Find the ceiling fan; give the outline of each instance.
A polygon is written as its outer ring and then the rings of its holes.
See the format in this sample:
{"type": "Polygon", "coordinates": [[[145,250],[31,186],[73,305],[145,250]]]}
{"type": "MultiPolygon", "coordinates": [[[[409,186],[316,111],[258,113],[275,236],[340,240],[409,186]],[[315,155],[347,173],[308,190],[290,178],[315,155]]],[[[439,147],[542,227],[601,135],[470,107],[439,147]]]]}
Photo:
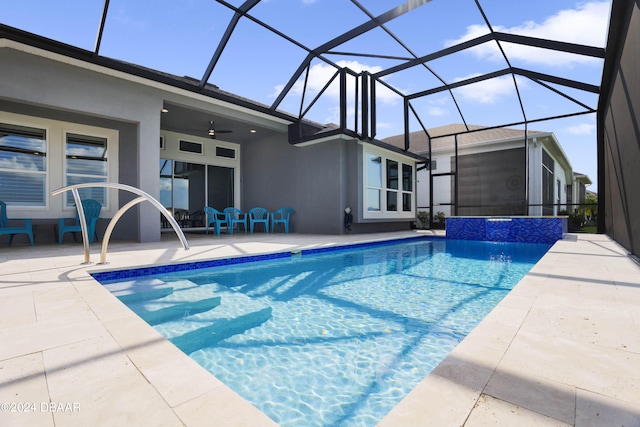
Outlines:
{"type": "Polygon", "coordinates": [[[212,139],[216,139],[216,135],[219,133],[230,133],[234,131],[230,130],[224,130],[216,129],[214,126],[214,121],[209,121],[210,125],[207,132],[208,132],[208,136],[212,139]]]}

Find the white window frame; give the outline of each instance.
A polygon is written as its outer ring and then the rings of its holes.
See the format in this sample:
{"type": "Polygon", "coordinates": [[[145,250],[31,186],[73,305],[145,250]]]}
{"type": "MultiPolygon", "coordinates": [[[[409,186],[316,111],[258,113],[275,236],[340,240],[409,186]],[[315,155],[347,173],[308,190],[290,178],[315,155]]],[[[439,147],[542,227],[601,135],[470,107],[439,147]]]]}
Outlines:
{"type": "MultiPolygon", "coordinates": [[[[45,206],[28,206],[20,207],[10,206],[12,211],[10,215],[16,218],[29,217],[40,219],[66,217],[70,217],[75,213],[75,208],[66,206],[66,195],[51,196],[51,191],[66,186],[66,164],[65,160],[66,134],[69,133],[107,138],[109,163],[107,181],[118,182],[118,170],[119,132],[118,130],[39,117],[0,111],[0,122],[16,125],[44,129],[46,130],[47,148],[45,196],[45,206]]],[[[102,208],[101,217],[109,218],[118,204],[119,196],[117,191],[107,191],[107,205],[102,208]]]]}
{"type": "MultiPolygon", "coordinates": [[[[105,178],[106,182],[119,182],[118,175],[118,159],[119,133],[117,130],[86,125],[74,124],[67,124],[62,130],[62,139],[60,149],[60,155],[63,166],[63,175],[61,178],[64,186],[67,186],[67,175],[68,177],[66,158],[66,146],[68,134],[83,135],[91,137],[104,138],[107,142],[107,151],[106,155],[107,161],[107,174],[105,178]]],[[[105,198],[106,202],[102,207],[101,216],[111,211],[118,206],[118,191],[109,190],[105,188],[106,196],[105,198]]],[[[59,197],[62,201],[62,211],[75,212],[75,207],[66,205],[66,196],[59,197]]]]}
{"type": "Polygon", "coordinates": [[[0,164],[0,170],[11,173],[20,174],[27,174],[44,177],[43,199],[42,204],[8,204],[13,209],[28,210],[32,209],[45,208],[47,204],[49,188],[48,183],[48,179],[50,171],[49,164],[50,151],[49,132],[49,128],[43,125],[36,125],[32,123],[27,123],[15,120],[6,120],[2,119],[0,122],[9,125],[30,128],[44,131],[45,156],[44,165],[44,170],[20,170],[12,168],[4,168],[0,164]]]}
{"type": "Polygon", "coordinates": [[[189,135],[171,131],[162,130],[161,136],[164,140],[165,144],[164,152],[161,153],[160,158],[175,161],[180,161],[189,163],[202,164],[206,166],[218,166],[232,168],[234,169],[234,200],[237,208],[241,208],[240,203],[242,199],[240,179],[241,175],[241,158],[242,154],[240,144],[231,142],[224,141],[219,139],[213,140],[206,138],[189,135]],[[203,154],[181,151],[179,148],[179,140],[183,140],[202,144],[203,148],[203,154]],[[236,158],[221,157],[216,155],[216,147],[231,149],[235,151],[236,158]]]}
{"type": "MultiPolygon", "coordinates": [[[[66,129],[64,133],[63,141],[64,177],[65,186],[70,185],[68,181],[69,177],[78,177],[80,181],[101,183],[106,182],[110,182],[110,164],[114,161],[111,155],[110,147],[113,139],[103,132],[96,129],[88,129],[84,132],[77,132],[66,129]],[[70,135],[75,135],[80,137],[95,138],[104,140],[106,145],[106,155],[105,155],[107,166],[105,175],[95,175],[79,173],[72,173],[68,171],[68,160],[66,156],[68,143],[70,135]]],[[[70,193],[63,195],[65,201],[63,207],[66,209],[75,209],[75,203],[71,201],[70,193]]],[[[109,190],[104,187],[99,190],[104,192],[104,204],[100,201],[104,208],[109,208],[109,190]]],[[[84,191],[95,191],[91,189],[79,189],[80,194],[84,191]]]]}
{"type": "Polygon", "coordinates": [[[414,219],[416,210],[416,163],[413,158],[392,152],[378,147],[367,144],[362,144],[362,193],[363,219],[414,219]],[[380,211],[370,211],[367,209],[368,205],[369,189],[375,189],[368,186],[368,176],[367,159],[369,154],[380,157],[382,162],[382,186],[380,189],[380,211]],[[391,189],[387,188],[387,169],[386,164],[387,160],[397,161],[398,165],[398,189],[391,189]],[[411,166],[412,170],[411,183],[412,183],[411,190],[403,189],[403,165],[411,166]],[[387,191],[391,191],[396,192],[398,198],[397,211],[387,211],[387,191]],[[410,211],[402,211],[402,200],[403,194],[411,194],[411,207],[410,211]]]}

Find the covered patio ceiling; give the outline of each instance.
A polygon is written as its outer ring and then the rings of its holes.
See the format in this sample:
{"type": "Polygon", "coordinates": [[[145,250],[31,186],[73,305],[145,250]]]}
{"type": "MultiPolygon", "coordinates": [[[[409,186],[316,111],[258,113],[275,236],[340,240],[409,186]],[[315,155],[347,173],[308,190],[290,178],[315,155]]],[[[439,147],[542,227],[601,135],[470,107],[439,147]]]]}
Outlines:
{"type": "MultiPolygon", "coordinates": [[[[63,3],[26,1],[0,5],[0,35],[164,82],[282,117],[325,124],[335,123],[338,130],[366,139],[379,139],[455,123],[493,127],[511,126],[524,129],[532,123],[548,122],[538,127],[550,131],[554,121],[595,114],[605,53],[607,19],[598,27],[586,26],[571,16],[609,15],[610,1],[577,2],[562,0],[545,7],[508,0],[354,0],[328,1],[192,0],[185,2],[132,2],[124,0],[69,0],[63,3]],[[571,26],[566,31],[556,31],[563,19],[571,26]]],[[[199,130],[212,119],[220,129],[233,130],[237,139],[253,125],[230,117],[210,117],[206,111],[189,114],[175,106],[182,114],[170,120],[163,118],[163,126],[178,131],[199,130]]],[[[297,143],[310,136],[300,132],[297,143]]]]}

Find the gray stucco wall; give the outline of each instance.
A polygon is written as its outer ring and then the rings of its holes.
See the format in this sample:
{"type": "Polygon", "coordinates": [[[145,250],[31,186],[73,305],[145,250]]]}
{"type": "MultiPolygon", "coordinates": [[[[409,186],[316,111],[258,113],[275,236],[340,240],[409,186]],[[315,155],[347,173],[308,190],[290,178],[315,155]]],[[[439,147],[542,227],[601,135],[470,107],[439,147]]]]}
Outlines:
{"type": "Polygon", "coordinates": [[[305,147],[290,146],[285,135],[261,141],[259,144],[243,144],[242,169],[242,208],[246,210],[258,206],[273,210],[286,206],[294,208],[296,212],[291,220],[293,231],[301,233],[336,234],[341,233],[342,207],[344,196],[344,176],[346,165],[343,161],[345,141],[335,140],[305,147]]]}
{"type": "Polygon", "coordinates": [[[637,186],[640,181],[640,82],[637,77],[640,73],[640,1],[614,0],[611,22],[616,24],[611,31],[609,45],[620,47],[613,58],[607,57],[603,79],[603,93],[599,107],[599,141],[601,157],[599,164],[599,197],[604,203],[604,220],[606,233],[635,255],[640,256],[640,193],[637,186]]]}
{"type": "Polygon", "coordinates": [[[293,207],[296,211],[292,219],[293,230],[300,233],[333,234],[344,234],[344,209],[351,206],[353,216],[352,233],[386,232],[410,229],[410,220],[394,221],[366,221],[362,219],[362,148],[356,140],[337,139],[303,147],[291,146],[284,138],[273,138],[257,144],[244,144],[243,149],[242,165],[243,175],[242,181],[243,191],[242,208],[246,210],[257,205],[272,210],[285,206],[293,207]]]}
{"type": "MultiPolygon", "coordinates": [[[[7,111],[117,129],[120,131],[119,146],[119,182],[139,188],[157,198],[159,194],[159,155],[158,144],[160,128],[160,111],[163,100],[160,94],[150,88],[125,80],[8,48],[1,48],[0,55],[3,77],[0,81],[0,99],[4,101],[7,111]],[[145,159],[142,172],[139,159],[145,159]]],[[[137,230],[138,241],[156,241],[160,239],[160,223],[157,210],[148,203],[144,203],[124,217],[114,231],[114,238],[121,236],[132,237],[131,230],[137,230]]],[[[120,192],[120,206],[132,198],[128,193],[120,192]]]]}

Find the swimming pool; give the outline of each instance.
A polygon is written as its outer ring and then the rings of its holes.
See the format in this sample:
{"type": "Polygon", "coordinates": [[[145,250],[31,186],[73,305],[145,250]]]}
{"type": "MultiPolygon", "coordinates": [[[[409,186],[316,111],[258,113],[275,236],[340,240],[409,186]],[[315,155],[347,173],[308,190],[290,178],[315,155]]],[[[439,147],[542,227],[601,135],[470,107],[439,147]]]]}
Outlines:
{"type": "Polygon", "coordinates": [[[301,255],[279,254],[260,261],[241,263],[236,259],[218,263],[239,263],[185,271],[167,272],[115,281],[97,277],[132,309],[199,363],[282,426],[373,426],[381,419],[469,333],[549,249],[550,245],[459,241],[440,239],[415,239],[405,241],[330,250],[308,251],[301,255]]]}

